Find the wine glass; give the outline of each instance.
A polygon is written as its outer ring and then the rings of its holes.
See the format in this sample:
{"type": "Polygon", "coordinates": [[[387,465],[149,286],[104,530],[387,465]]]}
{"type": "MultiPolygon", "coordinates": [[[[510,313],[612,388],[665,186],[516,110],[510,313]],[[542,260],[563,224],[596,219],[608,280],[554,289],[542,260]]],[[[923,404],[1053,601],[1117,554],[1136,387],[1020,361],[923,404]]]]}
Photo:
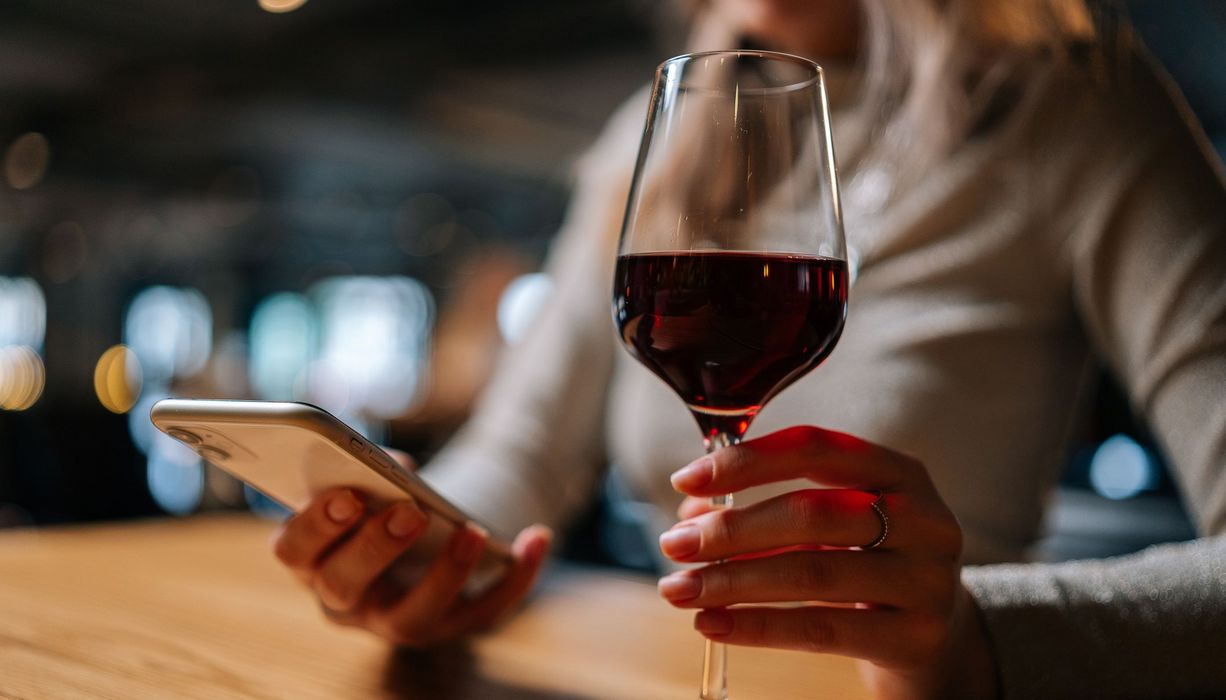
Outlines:
{"type": "MultiPolygon", "coordinates": [[[[614,280],[613,314],[621,339],[631,354],[679,394],[701,428],[707,453],[738,443],[766,402],[823,361],[837,343],[845,321],[848,277],[837,177],[822,68],[809,59],[766,51],[736,50],[688,54],[665,61],[656,71],[646,123],[624,221],[614,280]]],[[[700,698],[726,699],[726,648],[707,641],[700,698]]],[[[711,499],[715,507],[731,507],[732,495],[711,499]]]]}

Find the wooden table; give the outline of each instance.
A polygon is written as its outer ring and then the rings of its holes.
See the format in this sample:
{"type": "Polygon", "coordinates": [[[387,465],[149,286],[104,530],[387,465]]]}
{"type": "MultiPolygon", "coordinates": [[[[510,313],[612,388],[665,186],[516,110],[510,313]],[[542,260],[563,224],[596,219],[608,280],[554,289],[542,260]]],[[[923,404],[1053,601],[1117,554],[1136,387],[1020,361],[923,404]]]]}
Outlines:
{"type": "MultiPolygon", "coordinates": [[[[702,642],[690,626],[690,614],[673,609],[658,598],[651,581],[556,566],[546,577],[531,605],[497,632],[463,645],[431,652],[396,652],[368,633],[333,626],[323,619],[311,598],[275,562],[268,550],[273,525],[250,517],[205,517],[183,520],[0,533],[0,698],[204,698],[377,698],[558,700],[564,698],[670,699],[696,697],[702,642]]],[[[764,650],[733,649],[730,680],[734,699],[867,698],[852,664],[842,659],[764,650]]]]}

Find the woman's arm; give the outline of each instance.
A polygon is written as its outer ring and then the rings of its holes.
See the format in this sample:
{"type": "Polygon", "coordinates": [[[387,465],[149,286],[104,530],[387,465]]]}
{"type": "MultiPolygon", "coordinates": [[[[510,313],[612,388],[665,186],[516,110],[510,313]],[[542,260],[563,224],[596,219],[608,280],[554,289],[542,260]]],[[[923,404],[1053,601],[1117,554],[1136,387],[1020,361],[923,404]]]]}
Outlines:
{"type": "Polygon", "coordinates": [[[967,568],[962,579],[984,613],[1005,698],[1040,698],[1134,697],[1145,698],[1214,697],[1226,692],[1223,633],[1226,628],[1226,538],[1218,536],[1189,543],[1155,547],[1135,555],[1104,560],[1047,564],[1003,565],[967,568]]]}
{"type": "Polygon", "coordinates": [[[577,186],[564,224],[545,266],[553,287],[546,304],[526,335],[506,351],[472,418],[453,440],[425,469],[422,475],[449,498],[505,535],[535,522],[557,526],[589,500],[597,474],[606,461],[603,439],[606,398],[615,348],[611,315],[612,274],[618,237],[633,165],[634,146],[645,110],[646,93],[633,97],[614,115],[599,141],[580,163],[577,186]]]}
{"type": "Polygon", "coordinates": [[[1082,130],[1084,161],[1072,174],[1066,202],[1070,217],[1067,260],[1077,307],[1096,349],[1104,356],[1159,439],[1203,540],[1109,560],[1060,564],[970,568],[963,576],[984,614],[1007,697],[1176,697],[1218,695],[1226,691],[1222,630],[1226,628],[1226,390],[1226,188],[1211,156],[1190,130],[1162,82],[1139,60],[1121,92],[1097,112],[1099,121],[1082,130]]]}

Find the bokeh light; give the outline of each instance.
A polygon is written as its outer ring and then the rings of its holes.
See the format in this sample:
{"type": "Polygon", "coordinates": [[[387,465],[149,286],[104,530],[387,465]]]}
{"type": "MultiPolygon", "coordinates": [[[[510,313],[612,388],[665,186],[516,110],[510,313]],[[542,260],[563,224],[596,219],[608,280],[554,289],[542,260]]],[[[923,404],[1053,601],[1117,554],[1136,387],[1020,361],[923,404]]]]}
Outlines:
{"type": "Polygon", "coordinates": [[[364,412],[377,418],[392,418],[405,412],[415,397],[415,391],[427,357],[434,310],[433,297],[422,283],[407,277],[358,277],[336,278],[319,283],[310,291],[320,310],[321,340],[319,360],[311,365],[308,381],[309,397],[335,413],[364,412]]]}
{"type": "Polygon", "coordinates": [[[212,314],[208,302],[200,292],[194,289],[154,286],[141,291],[133,300],[127,311],[124,328],[124,341],[139,358],[146,380],[157,383],[164,383],[173,377],[187,377],[197,374],[206,367],[212,344],[212,314]]]}
{"type": "Polygon", "coordinates": [[[42,290],[34,280],[27,278],[0,278],[0,410],[21,411],[32,407],[42,395],[45,385],[45,366],[39,352],[44,342],[46,322],[46,303],[42,290]]]}
{"type": "Polygon", "coordinates": [[[319,330],[319,322],[313,305],[305,296],[292,293],[279,293],[271,296],[262,301],[253,313],[249,335],[250,362],[249,373],[252,387],[258,397],[268,400],[291,400],[302,395],[304,374],[317,351],[319,330]]]}
{"type": "Polygon", "coordinates": [[[1109,438],[1100,445],[1090,463],[1090,482],[1096,492],[1109,499],[1120,500],[1134,497],[1155,487],[1157,479],[1156,461],[1146,449],[1131,438],[1121,433],[1109,438]]]}
{"type": "Polygon", "coordinates": [[[154,448],[155,441],[161,433],[153,424],[150,418],[152,406],[158,401],[171,396],[164,387],[143,384],[139,398],[128,413],[128,424],[129,434],[133,442],[141,453],[145,455],[150,455],[154,448]]]}
{"type": "Polygon", "coordinates": [[[538,314],[551,293],[553,287],[549,276],[543,273],[531,273],[516,278],[505,289],[499,301],[497,312],[497,321],[501,334],[508,343],[513,343],[522,337],[538,314]]]}
{"type": "Polygon", "coordinates": [[[45,368],[42,360],[38,353],[28,346],[20,345],[11,345],[0,348],[0,409],[11,411],[23,411],[34,405],[42,395],[45,384],[45,368]]]}
{"type": "Polygon", "coordinates": [[[44,340],[46,321],[46,302],[42,290],[36,282],[29,278],[10,278],[0,277],[0,346],[25,345],[40,351],[44,340]]]}
{"type": "Polygon", "coordinates": [[[287,13],[298,9],[304,5],[307,0],[258,0],[259,6],[266,11],[273,13],[287,13]]]}
{"type": "Polygon", "coordinates": [[[29,132],[21,135],[12,142],[6,151],[3,164],[5,180],[13,189],[26,190],[38,184],[44,177],[50,161],[50,147],[46,138],[41,133],[29,132]]]}
{"type": "Polygon", "coordinates": [[[106,409],[114,413],[123,414],[131,410],[139,398],[143,381],[143,374],[140,360],[132,350],[122,345],[117,345],[110,348],[103,353],[95,367],[94,380],[95,391],[99,400],[106,409]]]}
{"type": "Polygon", "coordinates": [[[193,451],[172,438],[159,432],[155,436],[147,464],[147,482],[150,493],[158,506],[169,513],[177,515],[188,515],[199,507],[203,498],[205,483],[205,473],[201,458],[193,451]]]}

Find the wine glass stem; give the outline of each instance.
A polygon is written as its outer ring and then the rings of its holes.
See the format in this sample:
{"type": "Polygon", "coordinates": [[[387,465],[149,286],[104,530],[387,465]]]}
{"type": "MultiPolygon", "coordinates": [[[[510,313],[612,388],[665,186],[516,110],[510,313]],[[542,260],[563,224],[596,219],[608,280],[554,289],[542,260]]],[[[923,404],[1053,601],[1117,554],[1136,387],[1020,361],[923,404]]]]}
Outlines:
{"type": "MultiPolygon", "coordinates": [[[[727,652],[726,645],[706,639],[705,645],[702,682],[700,700],[727,700],[727,652]]],[[[724,447],[737,444],[740,440],[725,433],[718,433],[704,439],[707,455],[724,447]]],[[[730,493],[725,495],[712,497],[710,501],[712,506],[719,509],[733,507],[733,497],[730,493]]]]}

